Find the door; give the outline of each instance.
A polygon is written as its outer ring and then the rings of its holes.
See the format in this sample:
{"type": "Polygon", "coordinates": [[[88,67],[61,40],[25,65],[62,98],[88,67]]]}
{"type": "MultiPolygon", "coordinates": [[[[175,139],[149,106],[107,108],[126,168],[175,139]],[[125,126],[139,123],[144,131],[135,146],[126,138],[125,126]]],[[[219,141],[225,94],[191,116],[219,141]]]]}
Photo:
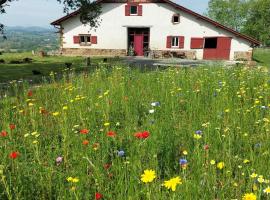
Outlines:
{"type": "Polygon", "coordinates": [[[230,58],[231,42],[231,38],[225,37],[220,37],[219,39],[218,37],[217,50],[217,58],[221,60],[229,60],[230,58]]]}
{"type": "Polygon", "coordinates": [[[134,35],[134,47],[135,55],[138,56],[143,56],[143,35],[134,35]]]}
{"type": "Polygon", "coordinates": [[[204,49],[203,58],[209,60],[229,60],[230,58],[231,42],[231,38],[227,37],[213,37],[211,38],[205,38],[205,44],[204,49]]]}

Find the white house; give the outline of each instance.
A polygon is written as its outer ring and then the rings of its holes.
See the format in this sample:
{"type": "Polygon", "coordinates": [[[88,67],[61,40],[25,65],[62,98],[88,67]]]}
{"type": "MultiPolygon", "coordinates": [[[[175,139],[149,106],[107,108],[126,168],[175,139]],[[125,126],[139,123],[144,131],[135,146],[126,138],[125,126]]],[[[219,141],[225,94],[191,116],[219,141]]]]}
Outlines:
{"type": "Polygon", "coordinates": [[[118,56],[125,56],[133,52],[138,56],[144,56],[147,52],[158,57],[167,57],[172,55],[179,56],[185,56],[190,59],[206,59],[229,60],[244,59],[251,60],[253,47],[260,44],[257,40],[242,34],[220,24],[208,18],[179,5],[169,0],[134,0],[130,1],[120,0],[97,0],[101,4],[102,12],[100,16],[101,22],[99,27],[95,30],[81,23],[79,18],[80,12],[76,11],[51,23],[53,25],[60,28],[61,46],[61,53],[67,55],[95,55],[118,56]]]}

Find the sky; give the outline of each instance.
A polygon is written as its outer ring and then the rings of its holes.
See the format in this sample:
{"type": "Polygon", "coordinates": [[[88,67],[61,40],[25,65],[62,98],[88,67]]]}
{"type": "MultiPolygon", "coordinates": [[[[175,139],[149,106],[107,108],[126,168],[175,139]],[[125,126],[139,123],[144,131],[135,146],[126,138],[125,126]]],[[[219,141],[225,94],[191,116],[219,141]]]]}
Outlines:
{"type": "MultiPolygon", "coordinates": [[[[6,9],[6,14],[0,16],[0,22],[7,26],[34,26],[49,27],[51,22],[63,16],[64,16],[63,11],[63,7],[58,3],[54,0],[19,0],[11,3],[6,9]]],[[[192,10],[202,14],[207,10],[208,0],[174,0],[179,4],[192,10]]]]}

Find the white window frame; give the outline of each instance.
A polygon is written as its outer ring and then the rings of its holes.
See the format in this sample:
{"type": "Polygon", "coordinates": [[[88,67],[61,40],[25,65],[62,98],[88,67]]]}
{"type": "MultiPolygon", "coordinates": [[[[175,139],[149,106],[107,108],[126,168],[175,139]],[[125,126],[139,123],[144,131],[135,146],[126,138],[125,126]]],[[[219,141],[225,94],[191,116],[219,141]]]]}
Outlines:
{"type": "Polygon", "coordinates": [[[91,35],[87,34],[81,34],[79,35],[80,39],[80,45],[85,46],[91,45],[91,35]],[[84,42],[81,41],[81,37],[84,37],[84,42]],[[87,42],[87,38],[89,37],[90,38],[90,42],[87,42]]]}
{"type": "Polygon", "coordinates": [[[176,48],[177,47],[178,49],[179,45],[179,37],[177,36],[172,36],[171,39],[171,47],[176,48]]]}

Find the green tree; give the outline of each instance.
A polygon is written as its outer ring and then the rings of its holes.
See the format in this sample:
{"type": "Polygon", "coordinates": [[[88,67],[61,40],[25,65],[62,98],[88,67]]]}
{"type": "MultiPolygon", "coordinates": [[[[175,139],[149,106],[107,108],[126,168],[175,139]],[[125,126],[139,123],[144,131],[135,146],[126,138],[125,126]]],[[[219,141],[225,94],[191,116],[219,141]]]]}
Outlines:
{"type": "Polygon", "coordinates": [[[208,7],[207,16],[214,20],[235,30],[240,31],[243,27],[246,17],[246,13],[248,9],[248,1],[244,0],[210,0],[208,4],[208,7]]]}
{"type": "Polygon", "coordinates": [[[270,0],[252,0],[250,3],[249,8],[246,14],[246,20],[242,30],[241,29],[242,32],[251,36],[262,42],[263,45],[270,46],[270,0]]]}

